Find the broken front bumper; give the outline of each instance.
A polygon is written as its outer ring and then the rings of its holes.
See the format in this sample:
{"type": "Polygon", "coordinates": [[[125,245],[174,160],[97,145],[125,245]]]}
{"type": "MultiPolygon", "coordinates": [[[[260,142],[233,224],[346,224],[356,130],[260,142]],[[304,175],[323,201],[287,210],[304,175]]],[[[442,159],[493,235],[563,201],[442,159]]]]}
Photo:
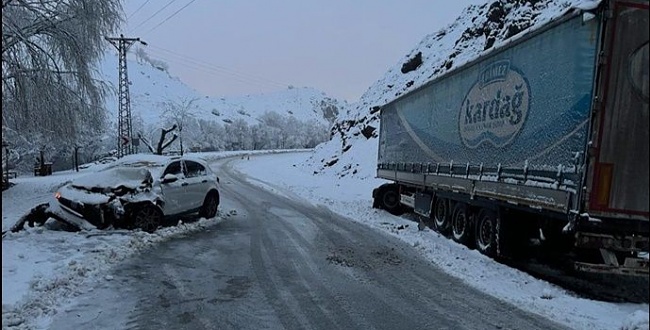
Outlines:
{"type": "Polygon", "coordinates": [[[96,229],[97,227],[84,218],[81,214],[70,208],[66,206],[61,204],[58,200],[54,199],[50,201],[49,206],[46,212],[48,216],[60,221],[64,222],[81,229],[86,230],[96,229]]]}

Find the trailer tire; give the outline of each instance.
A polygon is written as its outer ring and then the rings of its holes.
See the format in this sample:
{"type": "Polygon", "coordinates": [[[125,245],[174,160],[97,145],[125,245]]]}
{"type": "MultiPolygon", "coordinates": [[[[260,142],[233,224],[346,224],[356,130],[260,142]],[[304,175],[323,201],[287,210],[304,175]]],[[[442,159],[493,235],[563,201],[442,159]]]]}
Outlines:
{"type": "Polygon", "coordinates": [[[449,201],[444,198],[436,198],[434,204],[434,208],[432,214],[432,220],[434,229],[440,233],[445,235],[449,233],[451,226],[449,206],[449,201]]]}
{"type": "Polygon", "coordinates": [[[379,187],[375,199],[374,204],[380,208],[385,210],[394,215],[398,216],[404,214],[405,210],[404,206],[400,203],[399,186],[394,184],[387,184],[379,187]]]}
{"type": "Polygon", "coordinates": [[[456,203],[452,213],[451,222],[451,227],[452,239],[457,242],[465,245],[469,247],[472,242],[473,235],[471,218],[470,217],[470,211],[468,207],[465,203],[456,203]]]}
{"type": "Polygon", "coordinates": [[[494,212],[483,208],[479,213],[477,218],[475,230],[475,244],[478,251],[487,256],[495,258],[497,254],[498,235],[497,234],[497,219],[494,212]]]}

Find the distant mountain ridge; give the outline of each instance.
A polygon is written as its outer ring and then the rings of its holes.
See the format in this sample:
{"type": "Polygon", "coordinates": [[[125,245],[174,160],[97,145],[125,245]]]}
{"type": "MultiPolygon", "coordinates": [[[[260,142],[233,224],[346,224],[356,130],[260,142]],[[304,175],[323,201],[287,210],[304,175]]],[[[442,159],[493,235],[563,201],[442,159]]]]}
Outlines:
{"type": "MultiPolygon", "coordinates": [[[[339,111],[347,106],[346,102],[337,100],[314,88],[289,86],[285,89],[270,93],[230,97],[213,97],[203,95],[169,73],[166,63],[143,58],[130,55],[127,63],[132,115],[140,117],[145,124],[154,124],[160,122],[162,114],[160,103],[167,101],[173,101],[197,99],[195,115],[197,119],[216,121],[222,124],[227,124],[237,119],[242,119],[251,124],[255,124],[264,113],[273,111],[281,115],[293,117],[301,122],[317,122],[324,125],[330,125],[336,117],[339,111]]],[[[99,66],[99,77],[109,85],[111,90],[106,98],[106,107],[110,120],[116,122],[117,109],[118,55],[113,51],[108,51],[99,66]]]]}

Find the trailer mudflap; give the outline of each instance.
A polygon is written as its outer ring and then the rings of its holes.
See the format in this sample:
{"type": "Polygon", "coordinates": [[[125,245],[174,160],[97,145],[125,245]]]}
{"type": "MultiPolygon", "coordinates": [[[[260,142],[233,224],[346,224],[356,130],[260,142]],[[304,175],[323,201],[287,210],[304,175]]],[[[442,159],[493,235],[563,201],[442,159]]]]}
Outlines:
{"type": "Polygon", "coordinates": [[[432,195],[424,193],[419,193],[419,192],[414,194],[414,212],[420,215],[428,218],[431,214],[432,195]]]}

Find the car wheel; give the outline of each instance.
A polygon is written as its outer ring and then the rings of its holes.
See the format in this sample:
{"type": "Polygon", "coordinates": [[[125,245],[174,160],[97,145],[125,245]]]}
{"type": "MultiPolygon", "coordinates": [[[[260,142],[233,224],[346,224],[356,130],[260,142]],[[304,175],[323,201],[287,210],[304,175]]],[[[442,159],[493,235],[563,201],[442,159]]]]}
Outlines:
{"type": "Polygon", "coordinates": [[[496,215],[490,210],[483,209],[479,212],[477,222],[476,220],[475,238],[476,248],[483,254],[490,257],[495,257],[497,254],[498,235],[497,234],[497,222],[496,215]]]}
{"type": "Polygon", "coordinates": [[[164,216],[162,212],[159,208],[152,204],[144,204],[139,209],[135,210],[132,217],[133,221],[133,225],[137,228],[150,233],[154,232],[161,224],[164,216]]]}
{"type": "Polygon", "coordinates": [[[444,198],[437,198],[434,205],[433,216],[433,221],[434,229],[440,233],[444,235],[448,234],[450,227],[449,212],[449,201],[444,198]]]}
{"type": "Polygon", "coordinates": [[[456,203],[452,215],[451,224],[451,228],[452,236],[453,240],[457,242],[468,246],[471,242],[472,234],[470,217],[469,210],[466,204],[462,203],[456,203]]]}
{"type": "Polygon", "coordinates": [[[215,192],[210,192],[205,198],[202,206],[199,212],[199,216],[208,219],[212,218],[216,216],[219,203],[219,195],[215,192]]]}

